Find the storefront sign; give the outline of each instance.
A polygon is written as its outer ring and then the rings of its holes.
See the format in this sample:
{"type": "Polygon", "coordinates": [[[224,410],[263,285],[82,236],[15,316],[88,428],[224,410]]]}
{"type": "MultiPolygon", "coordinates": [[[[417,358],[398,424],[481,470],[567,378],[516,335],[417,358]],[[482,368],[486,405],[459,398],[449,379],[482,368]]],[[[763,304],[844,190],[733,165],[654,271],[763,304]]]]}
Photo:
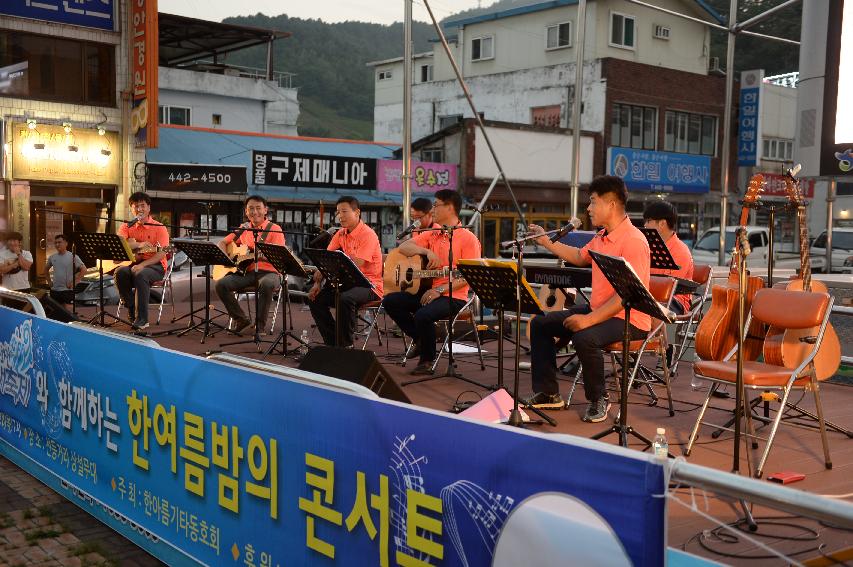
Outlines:
{"type": "Polygon", "coordinates": [[[12,178],[19,179],[118,185],[120,181],[120,161],[118,137],[116,133],[107,131],[103,137],[93,130],[72,129],[69,134],[59,125],[38,124],[35,129],[30,129],[25,123],[14,123],[13,127],[12,144],[12,178]]]}
{"type": "Polygon", "coordinates": [[[231,166],[187,164],[148,163],[147,167],[148,177],[146,185],[148,189],[160,191],[185,191],[222,194],[247,193],[246,166],[231,166]]]}
{"type": "Polygon", "coordinates": [[[266,185],[292,187],[376,190],[376,177],[377,159],[365,158],[302,154],[262,151],[253,151],[253,184],[260,186],[266,185]]]}
{"type": "MultiPolygon", "coordinates": [[[[786,175],[771,173],[762,173],[765,181],[765,187],[762,196],[767,197],[788,197],[786,186],[786,180],[788,179],[786,175]]],[[[800,181],[800,190],[804,198],[811,199],[814,197],[815,179],[804,179],[800,181]]]]}
{"type": "MultiPolygon", "coordinates": [[[[457,190],[457,172],[458,166],[454,164],[413,161],[411,167],[411,191],[416,192],[433,192],[443,189],[457,190]]],[[[403,160],[378,160],[377,167],[377,187],[379,191],[397,193],[401,193],[403,188],[402,178],[403,160]]]]}
{"type": "Polygon", "coordinates": [[[0,13],[20,17],[95,28],[106,30],[116,30],[115,9],[119,3],[115,0],[6,0],[0,3],[0,13]]]}
{"type": "Polygon", "coordinates": [[[29,182],[13,181],[10,188],[11,206],[11,223],[10,230],[20,232],[24,238],[22,243],[23,249],[29,249],[30,219],[30,187],[29,182]]]}
{"type": "Polygon", "coordinates": [[[135,145],[139,148],[156,148],[158,144],[158,58],[159,48],[157,0],[136,0],[131,3],[131,14],[132,48],[130,52],[133,84],[131,127],[135,137],[135,145]]]}
{"type": "Polygon", "coordinates": [[[628,148],[612,147],[608,149],[608,173],[623,178],[628,190],[668,193],[706,193],[710,191],[711,161],[709,156],[704,156],[632,149],[628,148]]]}
{"type": "Polygon", "coordinates": [[[738,122],[739,126],[738,137],[738,164],[744,166],[757,166],[761,157],[760,153],[762,148],[761,137],[761,92],[764,70],[750,70],[741,73],[740,107],[738,122]]]}

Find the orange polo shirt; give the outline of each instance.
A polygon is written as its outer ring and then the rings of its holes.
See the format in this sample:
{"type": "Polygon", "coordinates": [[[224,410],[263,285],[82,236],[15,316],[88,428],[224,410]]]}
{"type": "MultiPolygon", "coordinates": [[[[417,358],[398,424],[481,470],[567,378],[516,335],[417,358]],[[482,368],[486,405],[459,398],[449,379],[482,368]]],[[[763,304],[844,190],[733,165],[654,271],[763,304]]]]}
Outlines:
{"type": "MultiPolygon", "coordinates": [[[[169,245],[169,234],[166,226],[150,217],[145,223],[141,222],[137,222],[134,226],[128,228],[127,223],[123,223],[119,228],[117,233],[126,239],[132,238],[138,242],[147,242],[155,246],[165,247],[169,245]]],[[[150,258],[157,252],[150,252],[139,254],[145,261],[150,258]]],[[[167,264],[166,256],[161,259],[161,263],[165,271],[167,264]]]]}
{"type": "MultiPolygon", "coordinates": [[[[652,269],[650,274],[668,276],[691,280],[693,276],[693,261],[691,253],[686,244],[678,238],[677,234],[673,233],[665,243],[675,262],[680,268],[676,270],[652,269]]],[[[691,300],[691,296],[688,294],[675,295],[675,300],[683,306],[685,314],[689,311],[691,300]]]]}
{"type": "MultiPolygon", "coordinates": [[[[441,262],[440,266],[443,268],[448,266],[448,255],[450,248],[450,239],[448,233],[437,230],[420,232],[413,237],[413,241],[419,246],[426,248],[434,252],[441,262]]],[[[456,260],[465,259],[476,259],[481,257],[481,247],[478,239],[469,229],[459,229],[454,231],[453,238],[453,251],[454,269],[456,260]]],[[[467,300],[469,285],[458,285],[458,280],[454,278],[453,298],[467,300]]],[[[433,278],[432,289],[442,286],[448,286],[449,277],[433,278]]],[[[444,292],[445,297],[449,292],[444,292]]]]}
{"type": "MultiPolygon", "coordinates": [[[[616,292],[588,252],[592,251],[623,258],[631,265],[645,286],[649,287],[650,267],[650,250],[645,235],[631,223],[630,219],[626,216],[612,232],[608,233],[602,229],[589,243],[580,250],[582,258],[592,264],[592,292],[590,300],[590,306],[593,310],[599,308],[614,296],[616,292]]],[[[651,316],[632,309],[630,323],[640,330],[649,331],[651,327],[651,316]]],[[[623,310],[614,316],[623,319],[625,315],[623,310]]]]}
{"type": "MultiPolygon", "coordinates": [[[[280,227],[266,219],[263,224],[255,228],[266,230],[268,225],[270,230],[263,239],[262,242],[281,246],[285,246],[285,239],[280,227]]],[[[253,231],[244,230],[237,241],[237,245],[242,246],[246,246],[250,251],[254,251],[255,241],[255,236],[253,231]]],[[[258,270],[278,273],[274,266],[266,260],[261,259],[258,263],[258,270]]],[[[235,241],[234,233],[230,233],[221,241],[226,244],[235,241]]],[[[246,268],[245,272],[248,274],[255,270],[254,263],[250,263],[246,268]]],[[[259,241],[264,233],[258,231],[257,236],[259,241]]]]}
{"type": "Polygon", "coordinates": [[[351,231],[345,229],[337,230],[327,248],[329,251],[339,249],[352,259],[360,259],[365,263],[359,268],[366,278],[370,281],[379,297],[383,297],[383,263],[380,243],[375,231],[362,221],[351,231]]]}

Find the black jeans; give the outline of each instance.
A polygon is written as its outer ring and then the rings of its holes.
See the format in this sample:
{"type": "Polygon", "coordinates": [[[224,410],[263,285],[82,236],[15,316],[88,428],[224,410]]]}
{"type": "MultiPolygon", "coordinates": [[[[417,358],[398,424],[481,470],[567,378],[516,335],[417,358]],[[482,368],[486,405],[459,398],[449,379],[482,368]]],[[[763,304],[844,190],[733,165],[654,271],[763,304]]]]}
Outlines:
{"type": "Polygon", "coordinates": [[[354,287],[342,292],[340,296],[340,307],[341,313],[335,315],[341,318],[341,345],[336,345],[336,325],[335,320],[331,314],[331,309],[335,303],[335,293],[333,286],[324,286],[318,294],[314,301],[309,301],[309,307],[316,324],[325,344],[329,346],[347,346],[352,345],[357,321],[358,306],[380,299],[372,289],[365,287],[354,287]]]}
{"type": "Polygon", "coordinates": [[[125,266],[116,270],[114,276],[117,289],[121,298],[128,310],[130,319],[137,323],[148,323],[148,309],[151,283],[164,279],[164,269],[162,264],[158,263],[146,267],[134,275],[130,266],[125,266]]]}
{"type": "MultiPolygon", "coordinates": [[[[215,290],[217,295],[223,303],[230,317],[236,321],[245,321],[249,319],[240,306],[235,293],[249,288],[253,289],[256,281],[254,271],[246,274],[230,273],[216,281],[215,290]]],[[[278,272],[258,271],[257,277],[258,289],[256,304],[258,324],[258,329],[265,329],[269,310],[274,291],[281,285],[282,279],[278,272]]]]}
{"type": "Polygon", "coordinates": [[[64,290],[57,290],[51,289],[49,293],[50,297],[56,301],[60,303],[67,304],[71,304],[73,300],[75,295],[73,290],[68,289],[64,290]]]}
{"type": "Polygon", "coordinates": [[[420,358],[419,363],[432,362],[436,355],[436,342],[435,321],[451,318],[465,305],[465,301],[453,298],[449,303],[446,296],[439,297],[423,307],[420,303],[420,297],[404,292],[396,292],[385,296],[383,304],[386,312],[397,324],[403,332],[419,344],[420,348],[420,358]]]}
{"type": "MultiPolygon", "coordinates": [[[[589,305],[579,305],[566,311],[550,312],[543,316],[536,316],[531,322],[531,363],[532,383],[534,392],[543,392],[549,394],[558,394],[555,337],[571,339],[583,369],[583,381],[587,400],[593,402],[603,396],[605,389],[603,348],[607,345],[622,339],[624,328],[624,320],[615,317],[578,332],[570,331],[563,326],[563,320],[574,314],[585,314],[591,311],[589,305]]],[[[647,333],[630,325],[631,339],[635,340],[644,338],[647,333]]]]}

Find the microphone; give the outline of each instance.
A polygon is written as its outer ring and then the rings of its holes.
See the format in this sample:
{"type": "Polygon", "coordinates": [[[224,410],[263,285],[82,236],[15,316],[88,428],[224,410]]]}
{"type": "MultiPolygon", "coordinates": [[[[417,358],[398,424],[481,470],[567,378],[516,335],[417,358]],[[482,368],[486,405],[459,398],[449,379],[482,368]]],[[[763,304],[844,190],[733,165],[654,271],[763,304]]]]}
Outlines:
{"type": "Polygon", "coordinates": [[[577,218],[572,218],[569,223],[559,230],[553,234],[550,238],[551,242],[556,242],[569,233],[581,227],[583,223],[577,218]]]}
{"type": "Polygon", "coordinates": [[[334,234],[343,227],[336,225],[331,225],[326,229],[322,231],[309,242],[309,247],[315,246],[319,244],[326,236],[330,236],[334,235],[334,234]]]}
{"type": "Polygon", "coordinates": [[[139,215],[127,223],[127,228],[131,228],[132,227],[139,222],[143,221],[143,216],[139,215]]]}
{"type": "Polygon", "coordinates": [[[420,219],[414,221],[403,231],[396,236],[396,240],[400,240],[412,233],[416,229],[420,228],[421,224],[420,219]]]}
{"type": "Polygon", "coordinates": [[[240,238],[243,233],[248,227],[246,223],[242,223],[238,228],[233,231],[232,232],[233,235],[235,240],[240,238]]]}

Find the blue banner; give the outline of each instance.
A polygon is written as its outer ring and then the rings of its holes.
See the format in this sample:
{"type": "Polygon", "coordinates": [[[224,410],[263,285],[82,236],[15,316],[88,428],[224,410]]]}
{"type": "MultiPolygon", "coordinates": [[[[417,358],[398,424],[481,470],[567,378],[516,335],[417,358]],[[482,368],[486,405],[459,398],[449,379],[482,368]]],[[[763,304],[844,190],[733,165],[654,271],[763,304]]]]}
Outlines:
{"type": "Polygon", "coordinates": [[[761,158],[761,117],[760,93],[763,77],[763,70],[753,70],[741,72],[738,125],[738,165],[747,166],[758,166],[761,158]]]}
{"type": "Polygon", "coordinates": [[[667,193],[706,193],[710,191],[711,161],[709,156],[654,151],[615,147],[609,147],[608,152],[608,173],[623,178],[628,190],[667,193]]]}
{"type": "Polygon", "coordinates": [[[610,526],[633,564],[653,565],[664,563],[665,498],[655,497],[666,491],[662,466],[648,455],[570,437],[537,435],[378,399],[367,398],[247,370],[111,336],[87,327],[69,326],[0,307],[0,446],[32,473],[103,509],[99,517],[170,563],[282,565],[489,565],[504,524],[524,500],[541,493],[565,493],[589,506],[610,526]]]}
{"type": "Polygon", "coordinates": [[[116,30],[115,12],[116,0],[3,0],[0,4],[0,13],[27,18],[88,27],[106,30],[116,30]]]}

